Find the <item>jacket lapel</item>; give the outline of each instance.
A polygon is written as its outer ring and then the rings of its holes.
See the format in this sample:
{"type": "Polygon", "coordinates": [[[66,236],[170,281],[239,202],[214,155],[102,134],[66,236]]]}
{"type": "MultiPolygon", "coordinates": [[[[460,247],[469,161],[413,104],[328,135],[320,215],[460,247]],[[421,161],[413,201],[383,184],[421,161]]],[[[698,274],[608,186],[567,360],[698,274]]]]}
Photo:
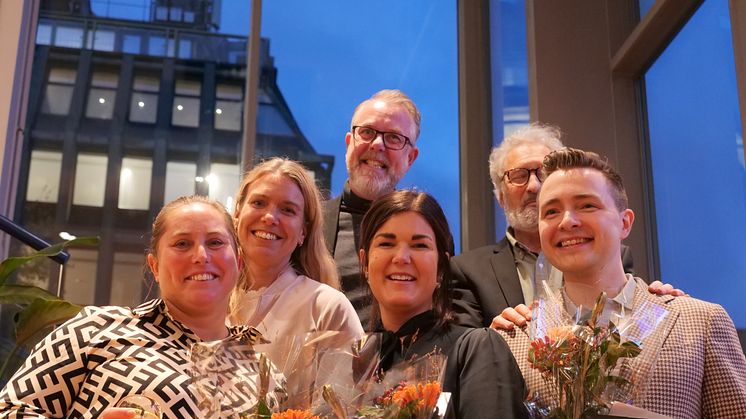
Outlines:
{"type": "Polygon", "coordinates": [[[339,218],[339,212],[341,203],[342,195],[340,195],[334,199],[324,201],[322,206],[324,225],[324,236],[327,247],[333,257],[334,254],[336,243],[339,218]]]}
{"type": "Polygon", "coordinates": [[[491,295],[497,295],[498,291],[503,297],[505,301],[499,301],[500,304],[504,303],[506,307],[514,307],[525,302],[513,254],[507,238],[503,238],[494,248],[494,252],[490,260],[495,278],[495,283],[496,287],[494,291],[491,295]]]}

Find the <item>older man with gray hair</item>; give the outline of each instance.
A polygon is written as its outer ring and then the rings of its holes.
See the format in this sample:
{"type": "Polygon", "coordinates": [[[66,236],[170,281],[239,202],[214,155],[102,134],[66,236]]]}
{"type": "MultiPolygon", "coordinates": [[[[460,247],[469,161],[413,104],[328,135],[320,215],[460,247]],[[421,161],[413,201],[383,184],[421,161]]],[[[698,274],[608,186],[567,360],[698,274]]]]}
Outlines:
{"type": "MultiPolygon", "coordinates": [[[[489,158],[490,173],[496,199],[504,211],[508,225],[505,237],[496,244],[477,248],[452,258],[454,312],[458,323],[474,327],[490,326],[510,329],[513,323],[522,324],[529,315],[528,307],[534,299],[537,278],[547,280],[552,288],[560,288],[563,276],[543,258],[538,230],[538,216],[537,197],[545,176],[540,171],[544,157],[552,151],[563,148],[559,128],[547,125],[533,123],[507,136],[499,146],[493,149],[489,158]]],[[[632,273],[632,258],[628,248],[623,246],[621,255],[626,273],[632,273]]],[[[680,292],[669,285],[661,286],[658,282],[650,291],[658,293],[680,292]]]]}

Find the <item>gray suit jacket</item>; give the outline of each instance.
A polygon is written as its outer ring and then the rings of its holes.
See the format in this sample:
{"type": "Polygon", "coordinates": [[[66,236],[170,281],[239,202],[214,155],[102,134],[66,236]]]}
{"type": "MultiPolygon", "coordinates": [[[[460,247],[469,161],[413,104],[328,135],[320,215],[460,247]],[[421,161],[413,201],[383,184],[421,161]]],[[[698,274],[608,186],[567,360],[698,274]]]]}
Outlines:
{"type": "MultiPolygon", "coordinates": [[[[643,341],[643,350],[639,356],[630,360],[630,367],[636,372],[634,382],[637,395],[633,393],[633,405],[675,418],[743,418],[746,414],[746,361],[733,322],[721,306],[688,297],[657,296],[648,292],[646,283],[639,278],[633,278],[637,283],[633,304],[636,309],[646,302],[662,305],[669,310],[669,314],[652,334],[643,341]]],[[[511,332],[499,331],[508,343],[523,374],[530,393],[537,391],[543,396],[552,394],[547,384],[536,370],[530,368],[527,359],[530,342],[525,329],[517,329],[511,332]]]]}
{"type": "MultiPolygon", "coordinates": [[[[512,250],[506,237],[494,245],[484,246],[451,258],[453,307],[456,324],[472,327],[489,327],[493,318],[501,313],[506,308],[525,303],[512,250]]],[[[622,259],[624,267],[626,273],[634,273],[631,252],[627,246],[622,246],[622,259]]]]}

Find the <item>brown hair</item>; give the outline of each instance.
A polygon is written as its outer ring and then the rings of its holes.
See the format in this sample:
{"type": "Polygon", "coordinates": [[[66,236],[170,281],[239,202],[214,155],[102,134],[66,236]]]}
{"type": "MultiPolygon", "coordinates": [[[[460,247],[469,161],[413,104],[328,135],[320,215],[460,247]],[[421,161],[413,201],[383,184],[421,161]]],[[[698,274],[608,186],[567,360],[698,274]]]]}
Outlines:
{"type": "MultiPolygon", "coordinates": [[[[437,316],[440,326],[445,324],[453,318],[450,310],[451,302],[450,288],[451,284],[451,275],[449,258],[454,252],[453,240],[446,217],[442,209],[435,199],[427,193],[410,190],[399,190],[385,195],[374,201],[362,220],[360,231],[360,249],[365,250],[365,255],[361,262],[361,272],[366,272],[370,247],[377,230],[393,216],[407,212],[414,212],[423,217],[433,230],[438,254],[437,271],[440,281],[440,286],[433,292],[433,308],[437,316]]],[[[372,319],[374,324],[380,315],[380,310],[376,302],[372,319]]]]}
{"type": "Polygon", "coordinates": [[[158,249],[158,243],[165,232],[169,215],[175,210],[184,206],[199,203],[216,209],[224,219],[225,225],[229,233],[232,240],[232,245],[234,249],[238,250],[238,240],[236,232],[233,226],[233,219],[224,206],[220,203],[207,197],[198,195],[184,196],[175,199],[163,206],[155,218],[152,225],[150,245],[147,253],[157,257],[158,249]]]}
{"type": "Polygon", "coordinates": [[[542,168],[547,178],[552,173],[559,170],[566,170],[574,168],[591,168],[599,171],[606,178],[608,183],[611,187],[612,196],[619,212],[628,208],[628,199],[621,176],[613,169],[606,159],[601,157],[596,153],[567,147],[551,152],[544,158],[542,168]]]}

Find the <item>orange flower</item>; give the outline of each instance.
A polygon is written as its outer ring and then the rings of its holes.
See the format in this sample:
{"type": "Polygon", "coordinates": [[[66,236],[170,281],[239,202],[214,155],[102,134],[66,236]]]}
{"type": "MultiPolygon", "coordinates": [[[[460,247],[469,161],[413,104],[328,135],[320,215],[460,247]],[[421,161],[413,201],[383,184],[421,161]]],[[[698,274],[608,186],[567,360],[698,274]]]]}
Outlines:
{"type": "Polygon", "coordinates": [[[271,417],[273,419],[319,419],[319,416],[312,415],[309,411],[305,410],[296,410],[290,409],[283,412],[277,413],[273,413],[271,417]]]}
{"type": "Polygon", "coordinates": [[[413,401],[417,401],[419,399],[416,385],[407,385],[398,389],[394,392],[392,396],[392,400],[398,405],[403,408],[409,403],[413,401]]]}
{"type": "Polygon", "coordinates": [[[441,391],[440,385],[436,382],[429,382],[425,384],[418,384],[418,389],[420,394],[421,404],[428,409],[434,408],[436,404],[441,391]]]}

